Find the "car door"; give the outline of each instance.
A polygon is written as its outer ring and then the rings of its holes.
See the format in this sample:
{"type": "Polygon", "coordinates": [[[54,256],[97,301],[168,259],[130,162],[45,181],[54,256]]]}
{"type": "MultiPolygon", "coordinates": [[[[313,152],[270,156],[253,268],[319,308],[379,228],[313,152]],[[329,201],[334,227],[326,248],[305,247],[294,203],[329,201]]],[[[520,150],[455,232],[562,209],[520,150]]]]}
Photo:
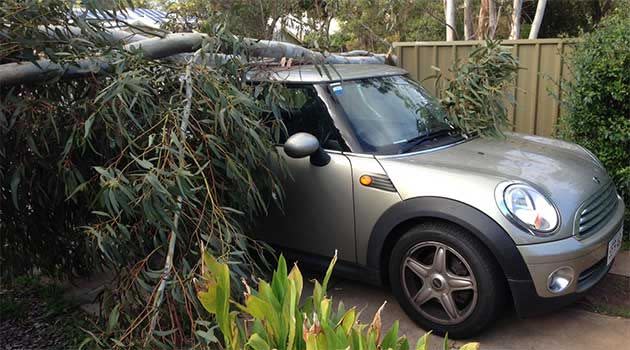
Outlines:
{"type": "Polygon", "coordinates": [[[313,165],[308,157],[296,159],[287,156],[280,144],[278,151],[286,166],[286,172],[278,172],[285,193],[283,209],[272,209],[265,223],[262,238],[273,245],[296,252],[318,255],[322,257],[332,257],[337,250],[339,259],[352,262],[356,261],[355,245],[352,176],[350,160],[340,151],[342,142],[332,119],[326,107],[313,86],[291,87],[300,90],[294,92],[304,94],[304,104],[283,114],[283,119],[288,131],[284,139],[298,132],[306,132],[315,136],[331,158],[329,163],[323,166],[313,165]]]}

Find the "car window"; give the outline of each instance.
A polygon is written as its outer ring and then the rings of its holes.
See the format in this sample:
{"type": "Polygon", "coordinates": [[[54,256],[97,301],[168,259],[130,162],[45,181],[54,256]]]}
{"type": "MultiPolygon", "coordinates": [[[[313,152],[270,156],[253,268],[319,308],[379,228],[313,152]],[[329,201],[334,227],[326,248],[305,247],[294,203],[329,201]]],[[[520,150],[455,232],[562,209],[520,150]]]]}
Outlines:
{"type": "Polygon", "coordinates": [[[313,86],[307,87],[289,87],[289,92],[292,96],[291,100],[294,101],[294,106],[282,111],[282,118],[287,129],[287,134],[281,135],[280,142],[285,142],[288,137],[299,132],[306,132],[312,134],[317,138],[324,149],[341,151],[342,149],[339,130],[337,130],[329,113],[324,103],[318,96],[313,86]]]}
{"type": "Polygon", "coordinates": [[[329,88],[334,98],[345,112],[358,139],[364,148],[369,151],[381,154],[396,154],[407,148],[407,144],[424,136],[443,130],[451,130],[451,126],[447,123],[446,113],[437,100],[430,95],[418,84],[407,78],[400,76],[372,78],[330,84],[329,88]]]}

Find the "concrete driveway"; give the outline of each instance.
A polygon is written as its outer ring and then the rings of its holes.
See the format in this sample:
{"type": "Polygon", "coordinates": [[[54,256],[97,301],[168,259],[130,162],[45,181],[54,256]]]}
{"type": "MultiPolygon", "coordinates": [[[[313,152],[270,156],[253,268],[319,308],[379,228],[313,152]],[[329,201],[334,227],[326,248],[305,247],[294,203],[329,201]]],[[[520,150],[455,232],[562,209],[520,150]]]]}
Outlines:
{"type": "MultiPolygon", "coordinates": [[[[609,350],[630,349],[630,319],[602,315],[582,310],[575,306],[570,306],[547,315],[524,319],[518,319],[512,311],[507,311],[505,316],[496,322],[494,326],[478,337],[470,340],[481,342],[481,350],[496,349],[520,349],[589,350],[604,349],[609,350]]],[[[393,296],[386,290],[347,280],[333,279],[329,287],[329,293],[335,302],[342,300],[346,307],[355,306],[362,311],[362,320],[369,323],[377,309],[387,300],[387,304],[382,314],[383,326],[387,328],[396,320],[400,320],[400,334],[406,334],[414,346],[417,338],[425,334],[424,330],[415,325],[402,310],[393,296]]],[[[630,252],[624,252],[626,256],[617,259],[615,272],[630,275],[630,252]]],[[[431,349],[442,349],[442,338],[433,335],[431,342],[431,349]]],[[[458,341],[454,345],[460,345],[466,342],[458,341]]]]}

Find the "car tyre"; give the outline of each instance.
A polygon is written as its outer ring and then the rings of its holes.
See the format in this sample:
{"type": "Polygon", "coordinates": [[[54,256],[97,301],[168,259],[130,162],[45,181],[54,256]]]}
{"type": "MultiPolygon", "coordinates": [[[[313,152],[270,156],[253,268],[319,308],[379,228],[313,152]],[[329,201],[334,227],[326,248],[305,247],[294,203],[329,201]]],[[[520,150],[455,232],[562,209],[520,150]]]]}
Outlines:
{"type": "Polygon", "coordinates": [[[392,290],[404,311],[421,327],[440,335],[446,334],[453,339],[467,338],[477,334],[495,320],[505,303],[506,289],[504,276],[487,248],[466,230],[456,225],[440,222],[427,222],[412,227],[394,244],[389,263],[389,276],[392,290]]]}

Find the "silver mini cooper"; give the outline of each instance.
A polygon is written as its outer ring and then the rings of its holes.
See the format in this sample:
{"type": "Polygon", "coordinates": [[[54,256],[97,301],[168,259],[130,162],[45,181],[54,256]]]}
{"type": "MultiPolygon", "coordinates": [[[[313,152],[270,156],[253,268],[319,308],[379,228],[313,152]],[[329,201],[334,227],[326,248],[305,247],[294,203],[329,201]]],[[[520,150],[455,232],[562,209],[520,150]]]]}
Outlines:
{"type": "Polygon", "coordinates": [[[285,181],[285,209],[268,217],[259,237],[299,258],[301,265],[326,264],[336,250],[339,256],[338,273],[375,284],[388,285],[406,312],[422,327],[457,338],[473,336],[493,321],[501,310],[512,304],[521,316],[539,313],[572,301],[599,281],[607,272],[621,244],[624,204],[602,165],[592,153],[577,145],[553,139],[509,133],[505,139],[488,139],[464,136],[447,123],[439,103],[401,69],[382,65],[339,65],[330,70],[332,77],[322,75],[317,67],[307,66],[252,72],[249,77],[250,81],[280,80],[294,93],[302,95],[304,103],[286,113],[284,120],[288,131],[280,150],[288,169],[285,181]]]}

